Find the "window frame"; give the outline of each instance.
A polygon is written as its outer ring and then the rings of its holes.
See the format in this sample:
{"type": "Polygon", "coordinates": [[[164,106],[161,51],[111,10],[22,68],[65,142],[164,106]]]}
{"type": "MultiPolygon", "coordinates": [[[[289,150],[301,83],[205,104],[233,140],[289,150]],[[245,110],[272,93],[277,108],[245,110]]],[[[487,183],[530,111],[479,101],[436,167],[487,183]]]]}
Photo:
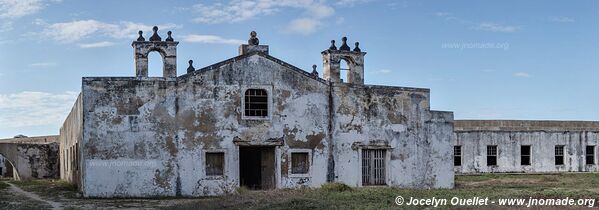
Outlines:
{"type": "Polygon", "coordinates": [[[462,165],[462,146],[460,145],[454,145],[453,150],[454,166],[455,167],[461,167],[462,165]],[[456,148],[460,149],[459,150],[459,155],[456,155],[456,148]],[[455,161],[459,161],[459,164],[455,164],[458,163],[455,161]],[[456,157],[459,157],[459,159],[456,159],[456,157]]]}
{"type": "Polygon", "coordinates": [[[486,150],[486,165],[489,166],[498,166],[498,146],[496,145],[487,145],[486,150]],[[494,164],[489,164],[490,162],[490,157],[493,157],[494,159],[494,164]],[[494,148],[494,153],[493,155],[489,154],[491,152],[489,152],[491,148],[494,148]]]}
{"type": "Polygon", "coordinates": [[[271,86],[257,85],[250,85],[241,88],[240,96],[241,98],[241,106],[240,104],[241,110],[240,109],[241,115],[241,119],[244,120],[271,120],[272,116],[272,103],[273,105],[272,95],[273,91],[271,86]],[[246,116],[245,112],[246,106],[245,95],[246,97],[246,91],[250,90],[251,89],[260,89],[266,91],[267,97],[267,116],[264,117],[260,116],[246,116]]]}
{"type": "Polygon", "coordinates": [[[563,166],[565,162],[565,145],[555,145],[554,150],[554,165],[559,166],[563,166]],[[558,155],[558,148],[561,148],[561,155],[558,155]],[[558,157],[562,158],[561,159],[561,164],[558,164],[558,157]]]}
{"type": "Polygon", "coordinates": [[[202,156],[204,171],[204,175],[207,177],[224,177],[226,173],[227,161],[227,152],[224,150],[208,150],[202,152],[202,156]],[[208,160],[207,162],[208,158],[207,159],[208,154],[220,154],[218,153],[222,154],[223,158],[222,165],[222,174],[218,175],[214,174],[208,174],[208,160]]]}
{"type": "Polygon", "coordinates": [[[531,166],[532,164],[532,146],[530,145],[521,145],[520,150],[520,165],[523,166],[531,166]],[[528,147],[528,155],[526,155],[522,154],[522,152],[524,147],[528,147]],[[525,165],[523,159],[524,157],[528,157],[528,163],[526,164],[525,165]]]}
{"type": "Polygon", "coordinates": [[[585,164],[588,165],[594,165],[596,161],[595,162],[595,157],[596,149],[595,145],[586,145],[585,148],[585,164]],[[589,155],[588,152],[589,147],[592,148],[592,154],[589,155]],[[591,157],[591,161],[589,164],[589,157],[591,157]]]}
{"type": "Polygon", "coordinates": [[[291,177],[309,177],[311,176],[312,168],[312,150],[310,149],[289,149],[288,152],[288,176],[291,177]],[[308,157],[307,156],[308,165],[308,169],[307,173],[293,173],[292,167],[293,167],[292,159],[292,155],[295,153],[307,153],[308,157]]]}
{"type": "Polygon", "coordinates": [[[389,167],[389,156],[390,154],[389,149],[373,148],[361,148],[359,152],[359,160],[361,176],[360,177],[360,186],[388,186],[390,174],[389,167]],[[382,173],[384,177],[383,182],[385,183],[380,184],[372,183],[366,184],[364,178],[364,156],[365,150],[369,150],[373,153],[377,150],[382,151],[383,155],[383,165],[384,169],[382,173]]]}

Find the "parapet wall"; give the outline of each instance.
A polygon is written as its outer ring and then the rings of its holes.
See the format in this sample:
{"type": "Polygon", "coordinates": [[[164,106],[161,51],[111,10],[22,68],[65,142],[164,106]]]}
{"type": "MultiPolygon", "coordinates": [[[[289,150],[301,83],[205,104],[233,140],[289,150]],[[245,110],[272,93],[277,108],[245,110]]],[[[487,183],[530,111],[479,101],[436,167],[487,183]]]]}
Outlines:
{"type": "Polygon", "coordinates": [[[455,120],[455,131],[459,132],[460,131],[599,131],[599,121],[545,121],[523,120],[455,120]]]}

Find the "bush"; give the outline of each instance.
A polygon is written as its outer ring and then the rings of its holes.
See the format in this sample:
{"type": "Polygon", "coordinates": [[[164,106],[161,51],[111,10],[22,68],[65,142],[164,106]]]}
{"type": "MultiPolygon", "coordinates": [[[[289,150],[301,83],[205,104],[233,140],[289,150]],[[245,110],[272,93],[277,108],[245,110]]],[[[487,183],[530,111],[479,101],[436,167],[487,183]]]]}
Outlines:
{"type": "Polygon", "coordinates": [[[328,192],[339,192],[352,191],[353,189],[353,188],[345,184],[341,183],[336,183],[336,182],[334,183],[328,183],[324,184],[321,186],[321,190],[328,192]]]}

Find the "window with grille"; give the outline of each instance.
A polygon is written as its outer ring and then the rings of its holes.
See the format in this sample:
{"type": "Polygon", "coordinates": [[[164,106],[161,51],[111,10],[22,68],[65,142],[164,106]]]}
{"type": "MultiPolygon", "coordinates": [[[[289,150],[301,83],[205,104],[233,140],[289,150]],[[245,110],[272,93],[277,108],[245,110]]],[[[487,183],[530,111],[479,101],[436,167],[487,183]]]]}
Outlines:
{"type": "Polygon", "coordinates": [[[595,146],[586,146],[586,151],[585,155],[586,159],[586,164],[594,164],[595,160],[594,162],[595,150],[595,146]]]}
{"type": "Polygon", "coordinates": [[[223,175],[224,167],[224,153],[222,152],[213,152],[211,153],[207,153],[205,154],[206,158],[206,175],[209,176],[219,176],[223,175]]]}
{"type": "Polygon", "coordinates": [[[386,185],[386,173],[385,164],[386,150],[376,149],[363,149],[362,152],[362,185],[386,185]]]}
{"type": "Polygon", "coordinates": [[[531,146],[529,145],[522,145],[521,148],[521,165],[531,165],[531,146]]]}
{"type": "Polygon", "coordinates": [[[309,153],[305,152],[295,152],[291,153],[291,170],[292,174],[307,174],[309,171],[309,153]]]}
{"type": "Polygon", "coordinates": [[[268,95],[266,90],[262,89],[247,89],[245,93],[245,99],[244,97],[245,107],[245,116],[254,117],[268,117],[268,95]]]}
{"type": "Polygon", "coordinates": [[[564,146],[562,145],[558,145],[556,146],[555,147],[555,165],[563,165],[564,163],[564,146]]]}
{"type": "Polygon", "coordinates": [[[461,146],[454,146],[454,166],[461,166],[461,165],[462,160],[461,162],[462,157],[461,146]]]}
{"type": "Polygon", "coordinates": [[[487,166],[496,166],[497,164],[497,146],[495,145],[490,145],[488,146],[487,147],[487,166]]]}

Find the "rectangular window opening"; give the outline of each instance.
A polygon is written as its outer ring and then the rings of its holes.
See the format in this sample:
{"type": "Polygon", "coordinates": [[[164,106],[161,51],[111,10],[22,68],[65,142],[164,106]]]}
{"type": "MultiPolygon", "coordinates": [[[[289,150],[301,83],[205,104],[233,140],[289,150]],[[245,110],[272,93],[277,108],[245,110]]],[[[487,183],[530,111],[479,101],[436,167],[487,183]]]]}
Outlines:
{"type": "Polygon", "coordinates": [[[209,176],[221,176],[223,175],[224,167],[224,153],[222,152],[210,152],[212,153],[207,153],[205,154],[206,158],[206,175],[209,176]]]}
{"type": "Polygon", "coordinates": [[[309,153],[305,152],[295,152],[291,153],[291,173],[294,174],[307,174],[309,171],[309,153]]]}
{"type": "Polygon", "coordinates": [[[497,164],[497,146],[495,145],[490,145],[488,146],[487,147],[487,166],[496,166],[497,164]]]}
{"type": "Polygon", "coordinates": [[[266,90],[260,89],[247,89],[244,98],[245,108],[244,112],[245,116],[258,117],[268,117],[268,95],[266,90]]]}
{"type": "Polygon", "coordinates": [[[454,166],[461,166],[462,158],[461,146],[454,146],[454,166]]]}
{"type": "Polygon", "coordinates": [[[555,146],[555,165],[564,165],[564,146],[562,145],[559,145],[555,146]]]}
{"type": "Polygon", "coordinates": [[[362,149],[362,181],[363,185],[386,185],[386,171],[385,164],[386,154],[386,150],[380,149],[362,149]]]}
{"type": "Polygon", "coordinates": [[[586,147],[586,151],[585,155],[586,159],[586,164],[593,165],[595,161],[594,162],[595,150],[595,146],[589,146],[591,145],[587,146],[586,147]]]}
{"type": "Polygon", "coordinates": [[[529,145],[522,145],[521,148],[521,165],[531,165],[531,146],[529,145]]]}

